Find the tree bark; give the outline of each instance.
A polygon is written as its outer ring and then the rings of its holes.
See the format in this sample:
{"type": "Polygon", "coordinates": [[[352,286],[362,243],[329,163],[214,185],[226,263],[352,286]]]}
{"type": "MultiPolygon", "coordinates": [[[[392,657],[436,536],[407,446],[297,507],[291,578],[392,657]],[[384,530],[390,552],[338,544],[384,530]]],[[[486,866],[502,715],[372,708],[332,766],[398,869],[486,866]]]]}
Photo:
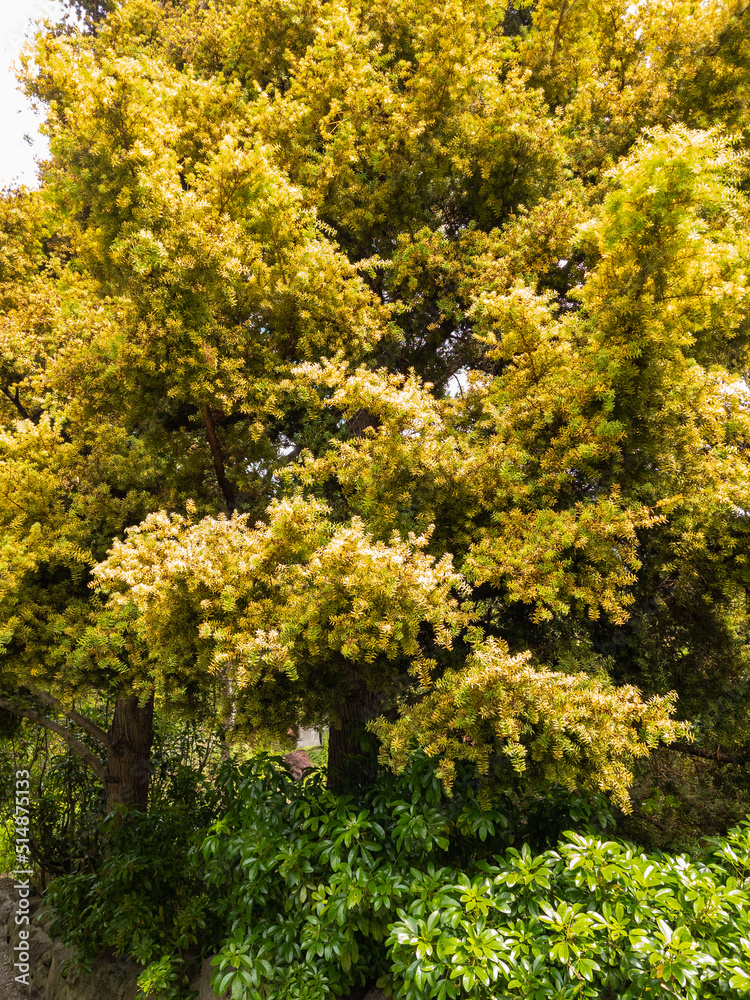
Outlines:
{"type": "Polygon", "coordinates": [[[337,720],[332,720],[329,731],[327,784],[329,789],[339,794],[356,792],[372,784],[377,774],[377,746],[375,737],[366,731],[366,723],[379,715],[379,698],[366,687],[360,678],[352,678],[349,690],[339,709],[337,720]]]}
{"type": "Polygon", "coordinates": [[[63,739],[71,750],[78,755],[105,784],[107,814],[118,804],[131,806],[143,811],[147,811],[151,749],[154,733],[153,724],[154,699],[152,694],[143,706],[139,705],[137,695],[118,696],[110,730],[106,732],[74,709],[66,709],[59,700],[48,692],[29,684],[32,694],[52,709],[60,712],[95,738],[101,745],[106,757],[106,764],[69,730],[63,724],[35,709],[0,697],[0,707],[22,718],[28,719],[55,733],[63,739]]]}
{"type": "Polygon", "coordinates": [[[153,694],[143,706],[139,706],[137,694],[117,697],[112,724],[108,734],[109,741],[106,772],[104,778],[106,789],[106,810],[108,814],[117,804],[133,807],[143,812],[147,811],[150,768],[150,757],[153,738],[153,694]]]}
{"type": "Polygon", "coordinates": [[[226,474],[221,448],[216,431],[215,424],[210,408],[207,404],[201,404],[201,413],[207,433],[214,468],[219,486],[223,495],[227,510],[227,514],[231,517],[235,509],[235,491],[226,474]]]}

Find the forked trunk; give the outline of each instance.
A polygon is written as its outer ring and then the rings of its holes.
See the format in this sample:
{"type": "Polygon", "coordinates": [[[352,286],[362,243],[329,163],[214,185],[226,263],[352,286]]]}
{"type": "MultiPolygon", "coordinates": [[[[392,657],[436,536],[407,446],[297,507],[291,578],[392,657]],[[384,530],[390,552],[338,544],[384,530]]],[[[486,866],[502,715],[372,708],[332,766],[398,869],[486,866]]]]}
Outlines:
{"type": "Polygon", "coordinates": [[[109,733],[110,745],[107,757],[107,769],[105,778],[106,792],[106,810],[108,814],[119,803],[145,812],[147,808],[150,770],[150,757],[153,738],[153,694],[143,706],[139,705],[137,694],[117,697],[112,724],[109,733]]]}

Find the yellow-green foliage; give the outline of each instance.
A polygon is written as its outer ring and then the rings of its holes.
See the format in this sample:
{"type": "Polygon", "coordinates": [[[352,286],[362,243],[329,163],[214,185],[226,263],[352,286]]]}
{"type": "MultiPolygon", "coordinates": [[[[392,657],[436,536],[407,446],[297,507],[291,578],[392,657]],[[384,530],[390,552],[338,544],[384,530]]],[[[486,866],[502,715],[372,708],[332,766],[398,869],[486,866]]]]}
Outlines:
{"type": "Polygon", "coordinates": [[[478,638],[462,669],[449,670],[433,683],[420,672],[424,696],[392,725],[381,718],[373,728],[383,742],[382,756],[397,770],[403,769],[415,741],[428,756],[441,758],[439,772],[447,788],[452,786],[456,760],[472,760],[480,774],[487,775],[498,750],[516,773],[532,772],[527,777],[560,783],[573,789],[584,779],[585,784],[611,793],[618,805],[629,812],[628,788],[632,778],[626,763],[646,754],[662,740],[669,742],[685,734],[685,726],[669,719],[674,698],[654,698],[645,704],[637,690],[630,686],[613,687],[610,680],[581,674],[565,675],[531,666],[528,652],[511,656],[502,640],[478,638]]]}
{"type": "Polygon", "coordinates": [[[0,202],[0,562],[0,625],[6,686],[44,685],[68,702],[93,686],[156,692],[158,704],[225,713],[236,724],[285,732],[297,723],[336,723],[351,691],[366,689],[389,715],[375,727],[397,767],[413,741],[443,757],[446,782],[454,760],[469,756],[490,776],[505,762],[535,778],[607,788],[623,803],[632,759],[686,731],[670,721],[675,687],[706,733],[734,741],[750,730],[748,585],[748,366],[747,9],[735,2],[579,3],[545,0],[526,11],[478,0],[189,1],[123,0],[90,32],[63,26],[41,33],[26,72],[27,87],[47,108],[51,154],[38,192],[9,192],[0,202]],[[704,689],[718,692],[708,712],[704,689]]]}
{"type": "MultiPolygon", "coordinates": [[[[133,603],[139,612],[138,631],[150,648],[177,649],[176,637],[185,636],[194,643],[198,669],[227,673],[240,689],[259,682],[266,673],[282,672],[296,680],[302,671],[320,669],[335,653],[366,670],[376,659],[421,658],[418,629],[429,623],[440,645],[450,646],[451,633],[465,618],[451,592],[460,581],[447,554],[437,561],[423,552],[428,539],[411,535],[405,542],[396,535],[387,543],[373,540],[358,517],[339,526],[328,519],[324,505],[297,497],[270,505],[267,523],[251,529],[244,516],[188,522],[176,515],[152,514],[137,529],[131,529],[125,542],[116,542],[108,559],[96,568],[94,575],[101,588],[115,591],[109,603],[116,607],[133,603]]],[[[193,644],[185,649],[185,668],[192,666],[193,644]]]]}

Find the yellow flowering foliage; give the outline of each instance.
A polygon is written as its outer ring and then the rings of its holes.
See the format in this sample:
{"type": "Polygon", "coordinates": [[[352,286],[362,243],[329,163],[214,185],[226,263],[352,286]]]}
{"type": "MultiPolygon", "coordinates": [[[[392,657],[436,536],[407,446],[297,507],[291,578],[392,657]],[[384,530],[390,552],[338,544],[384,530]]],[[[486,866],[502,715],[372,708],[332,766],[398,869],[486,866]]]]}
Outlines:
{"type": "Polygon", "coordinates": [[[190,521],[177,515],[153,514],[114,545],[109,558],[93,571],[99,588],[111,592],[110,605],[126,613],[131,605],[138,609],[137,634],[157,655],[150,670],[162,695],[196,668],[216,676],[241,700],[255,686],[273,682],[281,675],[299,683],[298,712],[314,720],[320,711],[334,712],[347,682],[345,664],[356,665],[372,687],[383,685],[402,661],[421,663],[424,658],[418,640],[420,629],[430,626],[439,647],[450,647],[452,634],[468,619],[451,592],[460,581],[447,554],[437,561],[423,551],[429,539],[412,535],[405,541],[395,534],[388,543],[373,540],[358,517],[345,524],[333,524],[324,505],[297,497],[271,505],[267,523],[250,527],[245,516],[190,521]]]}
{"type": "Polygon", "coordinates": [[[432,683],[428,681],[421,700],[404,710],[395,724],[380,719],[372,726],[382,741],[381,756],[397,771],[404,767],[415,742],[430,756],[441,759],[439,772],[447,789],[451,789],[457,761],[473,761],[479,773],[487,776],[492,768],[495,782],[503,783],[503,767],[497,760],[498,751],[509,769],[532,780],[553,781],[572,789],[582,784],[608,792],[626,813],[630,808],[628,790],[633,778],[627,763],[645,755],[662,740],[670,742],[686,734],[687,726],[669,719],[675,696],[644,701],[633,686],[620,686],[615,690],[607,677],[592,677],[585,674],[564,675],[532,666],[529,653],[511,654],[503,641],[479,637],[462,669],[450,669],[432,683]]]}
{"type": "Polygon", "coordinates": [[[82,634],[108,629],[108,617],[99,598],[92,600],[88,585],[91,569],[104,556],[113,536],[127,524],[144,517],[153,504],[152,488],[156,474],[146,453],[117,428],[105,425],[87,434],[85,455],[44,414],[36,425],[29,419],[0,434],[0,467],[2,471],[2,532],[0,540],[2,631],[0,638],[6,655],[0,661],[3,679],[8,683],[24,676],[64,697],[107,683],[122,670],[121,662],[106,662],[79,654],[82,634]]]}
{"type": "MultiPolygon", "coordinates": [[[[334,709],[346,692],[346,663],[354,665],[371,688],[386,688],[392,662],[407,663],[419,686],[421,698],[392,725],[381,718],[373,727],[383,744],[382,757],[398,770],[416,741],[429,755],[441,758],[441,775],[449,789],[455,760],[473,760],[483,775],[500,751],[520,774],[530,760],[530,781],[556,781],[572,787],[586,783],[609,792],[627,809],[628,764],[661,741],[688,735],[688,728],[669,719],[675,697],[643,701],[635,687],[615,687],[605,678],[562,674],[530,666],[528,652],[511,657],[504,642],[481,639],[460,669],[448,669],[433,683],[434,660],[425,659],[417,638],[426,624],[432,627],[437,646],[450,650],[455,632],[470,623],[453,593],[461,581],[446,555],[438,562],[423,552],[428,539],[411,536],[403,543],[396,533],[389,544],[373,541],[357,517],[344,526],[331,523],[323,506],[300,498],[271,505],[267,524],[249,528],[245,518],[188,520],[159,513],[145,518],[93,573],[99,587],[110,594],[110,607],[137,611],[136,637],[157,654],[150,670],[162,698],[196,667],[219,677],[234,705],[254,723],[264,701],[255,697],[256,690],[286,677],[305,690],[298,714],[307,721],[334,709]]],[[[284,713],[276,723],[283,734],[284,713]]]]}
{"type": "Polygon", "coordinates": [[[717,0],[708,4],[695,0],[654,0],[624,3],[601,0],[582,6],[568,0],[543,0],[534,6],[534,30],[520,40],[519,59],[543,88],[552,106],[557,106],[583,176],[592,183],[600,179],[600,172],[624,155],[640,132],[658,124],[681,122],[702,129],[719,121],[731,130],[742,127],[748,110],[748,9],[740,0],[717,0]]]}
{"type": "Polygon", "coordinates": [[[136,397],[145,381],[157,386],[169,398],[190,398],[224,407],[258,405],[259,393],[253,376],[284,359],[324,355],[373,345],[382,336],[387,311],[375,301],[353,265],[326,237],[300,191],[274,163],[273,151],[259,136],[250,137],[247,110],[238,85],[222,86],[215,80],[199,81],[133,48],[115,26],[92,46],[83,46],[79,37],[47,37],[37,53],[40,77],[51,105],[48,128],[56,157],[52,170],[56,197],[66,206],[74,205],[82,183],[104,177],[91,188],[90,225],[75,235],[80,261],[110,293],[129,302],[114,344],[104,341],[100,349],[116,355],[117,375],[136,397]],[[256,331],[236,320],[238,315],[256,318],[256,331]],[[58,108],[64,108],[64,124],[58,120],[58,108]]]}
{"type": "Polygon", "coordinates": [[[235,725],[284,732],[301,722],[361,726],[382,711],[377,731],[396,767],[414,741],[450,762],[470,753],[490,780],[503,760],[535,780],[606,787],[623,803],[631,762],[653,745],[683,733],[669,718],[676,709],[718,740],[741,742],[750,734],[750,655],[748,311],[748,11],[734,0],[595,1],[541,0],[528,9],[476,0],[211,0],[120,0],[103,19],[47,27],[28,55],[25,85],[46,108],[51,152],[38,191],[6,192],[0,200],[0,628],[4,685],[17,691],[33,679],[69,703],[95,690],[156,692],[159,707],[222,714],[235,725]]]}

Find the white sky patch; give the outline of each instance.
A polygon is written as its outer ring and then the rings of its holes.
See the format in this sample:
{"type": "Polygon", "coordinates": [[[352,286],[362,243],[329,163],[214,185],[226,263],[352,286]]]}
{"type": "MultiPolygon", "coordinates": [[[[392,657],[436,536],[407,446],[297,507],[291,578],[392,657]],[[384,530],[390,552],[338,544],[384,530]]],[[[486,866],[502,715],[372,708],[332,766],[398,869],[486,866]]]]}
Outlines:
{"type": "Polygon", "coordinates": [[[746,397],[750,394],[750,388],[744,379],[740,378],[732,382],[725,383],[722,387],[722,391],[729,394],[736,395],[740,395],[746,397]]]}
{"type": "Polygon", "coordinates": [[[466,369],[462,369],[451,377],[446,384],[446,390],[448,395],[453,398],[463,394],[469,387],[469,381],[466,369]]]}
{"type": "Polygon", "coordinates": [[[19,91],[15,73],[18,66],[18,57],[24,43],[35,32],[34,22],[43,16],[60,16],[62,8],[58,0],[5,0],[0,5],[0,127],[3,141],[0,145],[0,187],[22,184],[36,187],[36,159],[48,156],[48,142],[38,132],[42,119],[32,110],[29,100],[19,91]],[[30,137],[30,144],[25,138],[30,137]]]}

